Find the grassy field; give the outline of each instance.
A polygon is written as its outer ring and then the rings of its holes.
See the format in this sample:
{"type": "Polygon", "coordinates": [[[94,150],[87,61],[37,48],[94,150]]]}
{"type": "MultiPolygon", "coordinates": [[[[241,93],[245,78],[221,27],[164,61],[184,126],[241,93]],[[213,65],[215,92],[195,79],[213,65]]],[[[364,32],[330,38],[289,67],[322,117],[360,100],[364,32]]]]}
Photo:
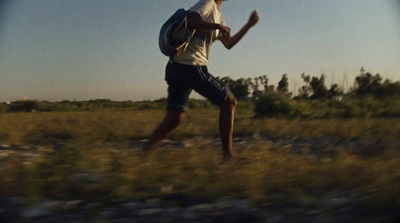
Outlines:
{"type": "MultiPolygon", "coordinates": [[[[129,146],[129,141],[144,139],[148,137],[164,115],[164,110],[120,110],[115,111],[30,113],[8,113],[0,114],[0,144],[11,144],[33,145],[53,149],[54,153],[41,153],[28,165],[23,163],[21,155],[16,153],[0,161],[0,196],[19,195],[27,196],[32,203],[47,196],[61,199],[78,198],[93,198],[100,199],[112,196],[149,196],[154,188],[173,187],[173,192],[180,192],[211,199],[226,196],[245,198],[261,203],[271,202],[271,195],[281,195],[281,200],[306,199],[310,205],[317,205],[321,191],[327,192],[353,191],[351,196],[360,198],[362,202],[377,205],[400,205],[400,151],[389,143],[383,143],[384,148],[377,147],[373,149],[386,151],[373,157],[354,154],[343,147],[338,156],[328,161],[315,160],[309,152],[294,154],[287,150],[272,145],[247,144],[238,152],[250,158],[251,162],[241,162],[221,163],[221,153],[218,144],[204,145],[200,143],[184,149],[161,149],[152,160],[144,162],[129,146]],[[99,178],[100,185],[94,184],[90,187],[78,187],[71,182],[70,176],[83,171],[99,178]]],[[[400,119],[254,119],[251,111],[239,108],[235,120],[235,137],[251,137],[255,135],[281,137],[304,137],[327,136],[339,139],[356,138],[362,140],[375,139],[385,142],[399,141],[400,131],[400,119]]],[[[199,137],[214,138],[218,136],[218,110],[213,108],[190,110],[181,126],[175,131],[171,138],[177,140],[199,137]]]]}
{"type": "MultiPolygon", "coordinates": [[[[77,112],[9,113],[0,113],[0,142],[9,144],[30,143],[45,145],[54,143],[56,141],[71,141],[94,144],[110,141],[122,141],[131,138],[147,138],[162,119],[165,112],[161,110],[123,110],[119,111],[77,112]]],[[[288,119],[282,118],[254,119],[251,111],[244,109],[236,112],[234,134],[238,136],[258,134],[262,135],[281,136],[285,135],[292,136],[330,136],[340,138],[358,137],[362,138],[397,139],[400,134],[400,119],[288,119]]],[[[183,123],[174,131],[173,138],[201,136],[218,136],[218,110],[213,108],[207,109],[193,109],[187,114],[183,123]]]]}

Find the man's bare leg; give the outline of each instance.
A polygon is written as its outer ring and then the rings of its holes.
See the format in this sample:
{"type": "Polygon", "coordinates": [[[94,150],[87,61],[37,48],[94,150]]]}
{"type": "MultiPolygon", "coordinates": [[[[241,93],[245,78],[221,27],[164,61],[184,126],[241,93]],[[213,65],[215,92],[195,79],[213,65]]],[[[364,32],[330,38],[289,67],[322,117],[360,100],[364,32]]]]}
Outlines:
{"type": "Polygon", "coordinates": [[[237,101],[235,97],[231,95],[223,101],[222,105],[221,103],[219,122],[219,127],[221,139],[224,158],[226,160],[227,160],[233,157],[234,155],[232,143],[233,139],[232,140],[234,121],[234,113],[237,105],[237,101]]]}
{"type": "Polygon", "coordinates": [[[182,120],[184,116],[184,112],[168,111],[164,119],[154,132],[145,148],[144,153],[144,157],[146,157],[150,156],[159,145],[161,141],[168,137],[168,136],[172,131],[174,129],[179,125],[182,120]]]}

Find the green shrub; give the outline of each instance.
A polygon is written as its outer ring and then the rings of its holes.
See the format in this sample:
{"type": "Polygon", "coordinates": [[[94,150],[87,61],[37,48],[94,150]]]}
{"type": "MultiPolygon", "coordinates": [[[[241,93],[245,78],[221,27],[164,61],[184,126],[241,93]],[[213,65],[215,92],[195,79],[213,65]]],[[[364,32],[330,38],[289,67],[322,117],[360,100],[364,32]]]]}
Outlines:
{"type": "Polygon", "coordinates": [[[190,99],[188,104],[189,106],[189,108],[209,108],[213,106],[211,102],[207,100],[201,99],[190,99]]]}
{"type": "Polygon", "coordinates": [[[9,106],[8,104],[4,103],[0,103],[0,113],[3,113],[7,111],[9,106]]]}
{"type": "Polygon", "coordinates": [[[400,117],[400,96],[396,96],[398,95],[394,96],[382,98],[379,100],[381,105],[380,108],[378,116],[383,117],[400,117]]]}
{"type": "Polygon", "coordinates": [[[387,108],[390,103],[384,101],[379,99],[372,95],[364,95],[366,96],[358,97],[351,97],[342,102],[344,108],[343,117],[346,118],[350,118],[359,117],[363,118],[370,117],[380,117],[385,116],[389,112],[387,108]],[[385,112],[382,111],[387,111],[385,112]]]}
{"type": "Polygon", "coordinates": [[[260,97],[255,103],[255,111],[256,117],[269,117],[293,115],[297,113],[297,109],[292,105],[291,100],[290,98],[279,94],[270,94],[260,97]]]}
{"type": "Polygon", "coordinates": [[[237,105],[237,110],[244,110],[253,111],[254,109],[254,101],[239,101],[237,105]]]}
{"type": "Polygon", "coordinates": [[[7,108],[7,112],[28,112],[37,111],[37,110],[39,107],[39,102],[34,100],[28,100],[26,101],[22,101],[14,102],[7,108]]]}
{"type": "Polygon", "coordinates": [[[136,107],[139,110],[156,109],[165,109],[167,104],[167,99],[165,98],[161,98],[153,101],[145,101],[137,102],[136,107]]]}
{"type": "Polygon", "coordinates": [[[359,117],[363,116],[361,111],[360,108],[353,103],[346,103],[348,104],[344,104],[344,110],[343,117],[346,118],[352,118],[359,117]]]}

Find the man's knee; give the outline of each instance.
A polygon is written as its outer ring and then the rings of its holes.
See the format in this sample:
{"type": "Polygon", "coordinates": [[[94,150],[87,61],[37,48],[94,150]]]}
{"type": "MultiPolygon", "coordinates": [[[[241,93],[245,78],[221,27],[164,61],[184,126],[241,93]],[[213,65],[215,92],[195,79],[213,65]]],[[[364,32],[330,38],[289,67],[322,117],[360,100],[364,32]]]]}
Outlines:
{"type": "Polygon", "coordinates": [[[224,106],[228,106],[234,109],[235,108],[236,108],[238,102],[237,101],[236,97],[234,95],[230,95],[224,100],[223,104],[224,106]]]}

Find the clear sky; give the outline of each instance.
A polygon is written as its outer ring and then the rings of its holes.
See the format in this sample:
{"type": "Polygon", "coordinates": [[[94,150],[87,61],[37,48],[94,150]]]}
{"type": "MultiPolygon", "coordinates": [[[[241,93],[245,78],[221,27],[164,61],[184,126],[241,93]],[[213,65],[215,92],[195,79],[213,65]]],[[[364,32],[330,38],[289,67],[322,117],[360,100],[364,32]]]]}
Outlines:
{"type": "MultiPolygon", "coordinates": [[[[167,85],[164,81],[164,71],[167,58],[161,54],[158,48],[158,33],[163,22],[178,8],[188,8],[195,4],[198,0],[0,0],[0,101],[11,101],[23,98],[54,101],[63,100],[83,100],[101,98],[117,100],[138,100],[155,99],[166,96],[167,85]]],[[[230,76],[234,78],[268,75],[271,84],[276,84],[284,73],[288,74],[290,91],[303,85],[299,75],[304,72],[311,75],[327,74],[326,84],[341,83],[345,75],[350,86],[362,65],[374,74],[379,73],[385,78],[400,81],[400,0],[231,0],[224,3],[221,9],[224,17],[234,34],[247,20],[252,10],[256,9],[261,19],[258,25],[252,29],[238,45],[229,51],[224,49],[221,43],[215,43],[211,51],[209,70],[216,76],[230,76]]]]}

